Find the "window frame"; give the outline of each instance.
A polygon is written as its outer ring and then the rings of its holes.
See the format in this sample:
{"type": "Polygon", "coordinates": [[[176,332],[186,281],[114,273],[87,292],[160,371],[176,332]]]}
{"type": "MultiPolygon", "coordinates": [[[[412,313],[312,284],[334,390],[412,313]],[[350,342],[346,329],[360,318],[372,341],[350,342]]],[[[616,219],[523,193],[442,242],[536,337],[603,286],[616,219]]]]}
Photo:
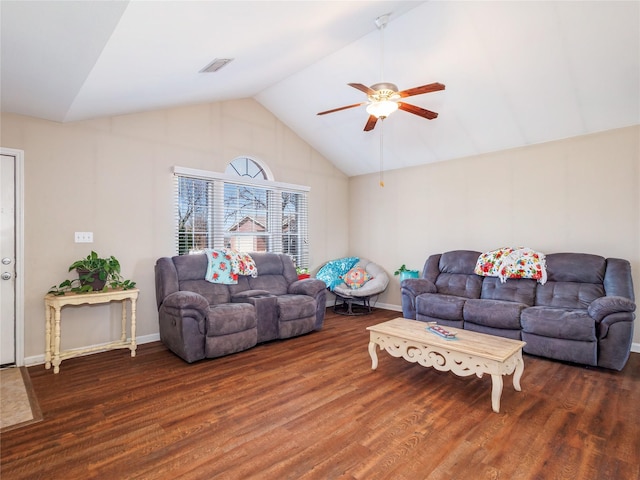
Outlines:
{"type": "MultiPolygon", "coordinates": [[[[288,254],[292,257],[297,267],[308,268],[310,259],[308,232],[308,223],[309,211],[308,206],[310,187],[306,186],[209,171],[178,166],[174,166],[172,172],[175,178],[175,244],[176,254],[180,255],[179,208],[179,200],[178,196],[179,178],[184,177],[208,182],[207,204],[209,228],[207,235],[208,248],[219,248],[224,247],[224,240],[228,233],[224,227],[224,223],[215,218],[224,218],[224,185],[228,184],[265,189],[269,200],[267,214],[272,224],[283,225],[282,198],[284,193],[291,193],[299,195],[302,202],[300,214],[304,214],[295,227],[300,230],[293,236],[298,238],[298,248],[297,255],[288,254]],[[279,197],[279,203],[272,202],[279,197]]],[[[286,236],[289,241],[292,235],[282,228],[277,231],[269,231],[259,236],[268,236],[267,250],[276,253],[284,253],[285,242],[288,246],[290,241],[284,242],[286,236]]]]}

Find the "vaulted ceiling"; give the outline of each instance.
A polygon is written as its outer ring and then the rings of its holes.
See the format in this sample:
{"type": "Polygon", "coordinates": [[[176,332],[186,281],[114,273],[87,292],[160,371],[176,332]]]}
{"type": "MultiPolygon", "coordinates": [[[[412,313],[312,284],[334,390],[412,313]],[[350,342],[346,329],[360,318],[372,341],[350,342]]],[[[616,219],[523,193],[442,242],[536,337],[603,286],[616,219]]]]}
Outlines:
{"type": "Polygon", "coordinates": [[[2,110],[62,122],[66,122],[206,102],[252,97],[349,176],[370,173],[380,168],[380,136],[383,131],[384,169],[392,169],[452,159],[640,124],[640,1],[553,2],[477,1],[267,1],[0,1],[0,97],[2,110]],[[403,111],[395,112],[370,132],[362,131],[368,116],[363,106],[317,117],[317,112],[365,101],[367,95],[347,85],[352,82],[369,85],[382,81],[394,82],[401,90],[434,82],[446,84],[445,90],[404,99],[409,103],[440,113],[438,118],[430,121],[403,111]],[[232,62],[216,73],[198,73],[215,58],[233,58],[232,62]],[[374,22],[378,16],[392,12],[382,37],[374,22]]]}

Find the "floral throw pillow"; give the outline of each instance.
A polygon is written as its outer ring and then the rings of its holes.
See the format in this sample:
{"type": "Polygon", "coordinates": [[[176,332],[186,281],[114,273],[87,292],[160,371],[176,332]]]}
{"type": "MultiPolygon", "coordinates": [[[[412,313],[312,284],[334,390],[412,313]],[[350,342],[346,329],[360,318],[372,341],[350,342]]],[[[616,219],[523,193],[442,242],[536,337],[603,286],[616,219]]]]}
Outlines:
{"type": "Polygon", "coordinates": [[[373,278],[364,268],[358,266],[353,268],[342,277],[343,282],[351,289],[356,289],[360,288],[368,281],[373,278]]]}

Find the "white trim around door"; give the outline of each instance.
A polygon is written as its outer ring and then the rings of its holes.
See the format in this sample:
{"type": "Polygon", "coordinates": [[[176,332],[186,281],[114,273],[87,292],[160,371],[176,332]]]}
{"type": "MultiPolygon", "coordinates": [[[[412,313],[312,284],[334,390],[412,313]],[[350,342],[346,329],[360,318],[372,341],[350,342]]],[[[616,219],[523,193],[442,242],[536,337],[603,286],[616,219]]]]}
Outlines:
{"type": "Polygon", "coordinates": [[[17,366],[24,366],[24,151],[15,149],[0,147],[0,154],[15,157],[15,248],[16,252],[15,303],[15,357],[17,366]]]}

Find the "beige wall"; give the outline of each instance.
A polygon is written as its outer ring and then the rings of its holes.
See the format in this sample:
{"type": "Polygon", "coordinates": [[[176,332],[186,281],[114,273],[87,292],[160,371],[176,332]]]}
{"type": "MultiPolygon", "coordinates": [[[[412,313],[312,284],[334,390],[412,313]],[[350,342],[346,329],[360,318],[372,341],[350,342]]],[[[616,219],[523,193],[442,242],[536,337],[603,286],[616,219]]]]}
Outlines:
{"type": "MultiPolygon", "coordinates": [[[[378,187],[378,175],[353,176],[349,182],[350,218],[349,253],[378,261],[391,275],[402,264],[421,270],[426,259],[431,254],[456,249],[486,251],[505,246],[526,246],[547,253],[571,251],[628,259],[632,263],[636,300],[640,300],[640,127],[636,126],[591,135],[429,165],[385,172],[385,188],[378,187]]],[[[399,280],[394,276],[389,287],[379,300],[381,304],[400,306],[399,280]]],[[[640,324],[637,318],[634,341],[640,343],[640,324]]]]}
{"type": "MultiPolygon", "coordinates": [[[[175,165],[222,172],[230,160],[239,155],[249,155],[266,161],[278,181],[310,185],[310,230],[312,270],[327,260],[353,253],[376,260],[391,274],[402,263],[419,270],[429,254],[459,248],[487,250],[506,245],[525,245],[545,252],[580,251],[629,259],[632,264],[637,299],[640,295],[640,126],[464,159],[387,172],[384,189],[379,187],[377,174],[348,178],[252,99],[178,108],[65,124],[2,113],[0,127],[0,146],[25,151],[25,358],[44,355],[44,311],[42,298],[50,286],[74,275],[67,273],[68,264],[95,249],[100,255],[115,255],[121,260],[124,276],[136,280],[141,290],[138,312],[138,336],[157,335],[153,266],[158,257],[173,254],[173,179],[170,168],[175,165]],[[74,231],[93,231],[94,244],[74,244],[74,231]],[[339,214],[349,204],[349,217],[339,214]]],[[[115,306],[68,307],[63,316],[63,348],[76,348],[110,341],[118,336],[120,308],[115,306]]],[[[398,278],[393,277],[389,288],[379,301],[381,305],[400,308],[398,278]]],[[[640,328],[636,328],[635,343],[640,342],[640,328]]]]}
{"type": "MultiPolygon", "coordinates": [[[[25,193],[25,358],[38,357],[44,354],[44,316],[43,297],[51,286],[75,275],[66,270],[74,260],[85,256],[93,249],[103,256],[114,255],[121,261],[124,276],[136,281],[141,291],[138,307],[138,336],[151,336],[158,333],[153,270],[157,257],[174,255],[174,218],[172,165],[223,172],[228,162],[238,155],[251,155],[266,162],[278,181],[310,186],[310,236],[312,269],[328,259],[348,254],[348,218],[332,213],[343,209],[348,200],[348,178],[254,100],[241,100],[179,108],[65,124],[9,114],[1,114],[0,146],[24,150],[25,193]],[[74,231],[94,232],[94,244],[74,244],[74,231]]],[[[119,305],[88,307],[64,307],[62,348],[75,348],[108,342],[119,337],[119,305]]]]}

